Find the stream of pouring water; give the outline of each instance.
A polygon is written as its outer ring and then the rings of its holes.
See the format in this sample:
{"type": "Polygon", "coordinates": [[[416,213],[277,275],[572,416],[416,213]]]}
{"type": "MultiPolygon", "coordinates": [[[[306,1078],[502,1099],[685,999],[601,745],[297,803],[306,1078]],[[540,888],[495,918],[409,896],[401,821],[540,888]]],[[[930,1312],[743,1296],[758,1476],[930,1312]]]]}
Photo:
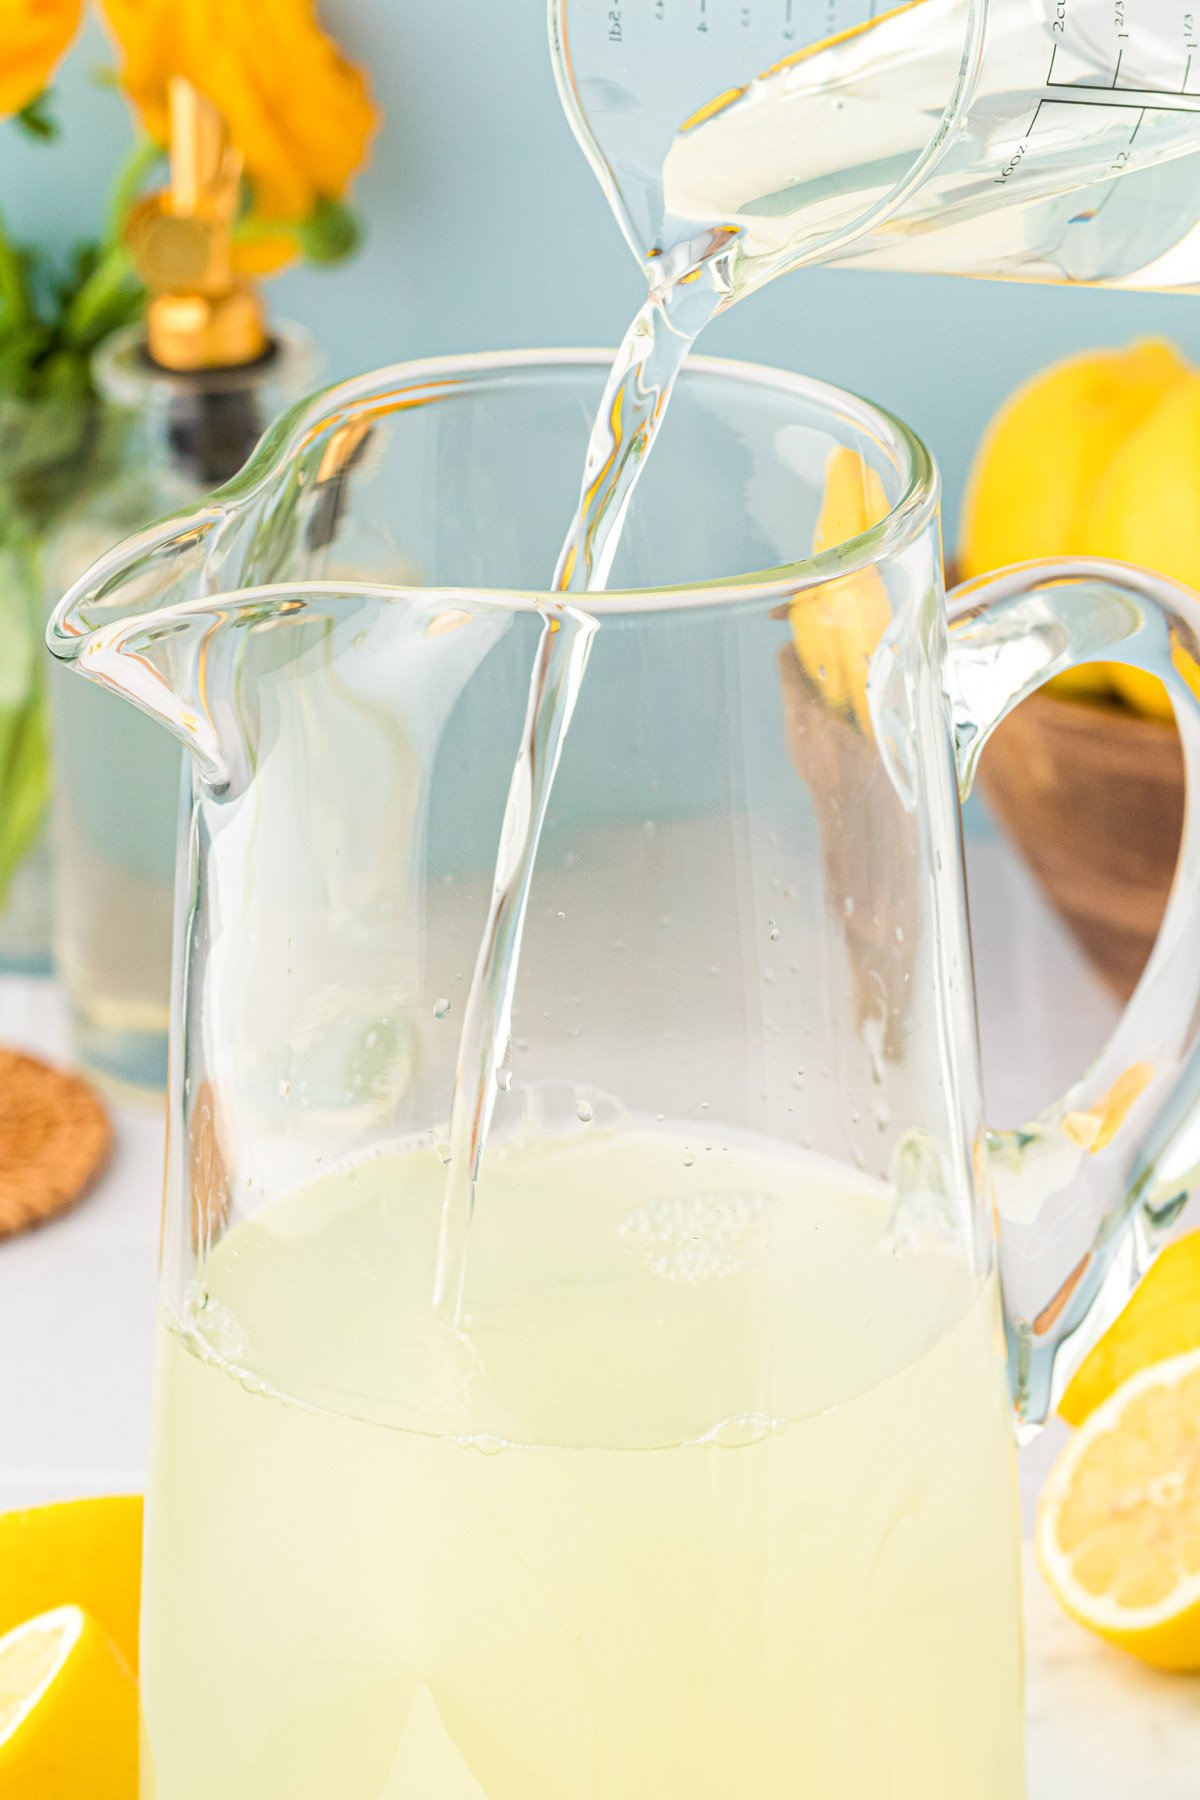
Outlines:
{"type": "MultiPolygon", "coordinates": [[[[548,601],[531,676],[528,705],[506,805],[488,916],[467,999],[456,1068],[434,1294],[434,1308],[452,1324],[461,1318],[476,1181],[497,1094],[503,1085],[522,936],[537,851],[556,772],[584,676],[597,621],[569,603],[548,601]]],[[[719,257],[652,294],[637,314],[614,360],[589,440],[579,504],[554,571],[553,593],[581,593],[605,586],[634,487],[664,416],[676,379],[697,336],[720,307],[727,291],[719,257]]]]}

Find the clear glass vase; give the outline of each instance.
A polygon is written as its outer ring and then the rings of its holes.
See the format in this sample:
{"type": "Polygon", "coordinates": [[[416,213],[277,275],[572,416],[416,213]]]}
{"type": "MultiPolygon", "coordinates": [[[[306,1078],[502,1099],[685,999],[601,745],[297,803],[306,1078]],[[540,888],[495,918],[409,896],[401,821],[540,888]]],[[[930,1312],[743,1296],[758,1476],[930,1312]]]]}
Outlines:
{"type": "Polygon", "coordinates": [[[48,974],[52,956],[51,889],[47,820],[51,787],[51,764],[47,709],[47,665],[42,653],[45,547],[66,510],[86,502],[87,496],[110,478],[120,454],[120,416],[90,396],[72,393],[31,398],[10,395],[0,398],[0,972],[48,974]]]}
{"type": "MultiPolygon", "coordinates": [[[[56,670],[49,681],[57,776],[53,812],[55,961],[68,993],[76,1058],[102,1083],[128,1097],[156,1097],[165,1085],[177,812],[181,753],[149,720],[100,687],[67,680],[56,670]]],[[[276,335],[270,355],[242,368],[179,374],[152,365],[136,331],[113,338],[96,361],[97,386],[125,422],[122,453],[107,482],[64,516],[47,554],[47,589],[56,598],[100,553],[147,523],[186,506],[236,473],[273,415],[312,385],[316,358],[305,334],[291,328],[276,335]]]]}

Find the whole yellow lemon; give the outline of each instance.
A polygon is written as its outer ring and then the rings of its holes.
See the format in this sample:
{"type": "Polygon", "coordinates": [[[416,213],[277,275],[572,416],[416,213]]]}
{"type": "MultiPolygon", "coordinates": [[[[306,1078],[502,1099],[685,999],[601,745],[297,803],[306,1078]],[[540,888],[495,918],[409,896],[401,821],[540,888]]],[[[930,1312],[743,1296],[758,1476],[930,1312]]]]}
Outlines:
{"type": "MultiPolygon", "coordinates": [[[[1094,489],[1086,521],[1086,534],[1093,553],[1144,566],[1200,589],[1200,373],[1190,371],[1124,439],[1111,456],[1094,489]]],[[[1137,710],[1171,717],[1170,703],[1160,682],[1141,671],[1120,666],[1110,671],[1116,688],[1137,710]]]]}
{"type": "MultiPolygon", "coordinates": [[[[1142,436],[1175,394],[1191,393],[1200,379],[1171,344],[1149,338],[1127,348],[1091,351],[1056,364],[1019,388],[1003,406],[982,441],[973,466],[965,499],[959,557],[960,574],[969,579],[1010,563],[1042,557],[1109,554],[1162,569],[1165,563],[1152,542],[1166,523],[1162,505],[1149,511],[1141,502],[1164,473],[1158,457],[1179,453],[1142,436]],[[1127,471],[1133,461],[1140,473],[1136,496],[1115,509],[1118,492],[1110,478],[1117,460],[1127,471]],[[1113,547],[1117,538],[1138,545],[1137,552],[1113,547]]],[[[1162,686],[1138,672],[1107,665],[1089,665],[1057,680],[1057,690],[1126,695],[1140,710],[1169,708],[1162,686]]],[[[1200,507],[1200,456],[1175,475],[1193,485],[1194,506],[1200,507]]],[[[1174,441],[1184,428],[1178,420],[1166,429],[1174,441]]]]}

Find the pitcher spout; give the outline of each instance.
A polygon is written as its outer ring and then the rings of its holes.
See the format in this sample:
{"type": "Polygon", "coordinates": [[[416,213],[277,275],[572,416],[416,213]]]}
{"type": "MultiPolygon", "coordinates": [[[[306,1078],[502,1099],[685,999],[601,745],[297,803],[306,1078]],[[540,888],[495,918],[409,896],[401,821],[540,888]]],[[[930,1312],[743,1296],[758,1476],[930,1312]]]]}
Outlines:
{"type": "Polygon", "coordinates": [[[55,607],[46,633],[50,651],[85,677],[116,692],[157,720],[189,750],[205,783],[217,789],[230,785],[235,760],[222,738],[210,674],[211,647],[229,616],[229,603],[211,595],[213,532],[230,517],[225,509],[211,508],[165,521],[130,538],[93,564],[55,607]]]}

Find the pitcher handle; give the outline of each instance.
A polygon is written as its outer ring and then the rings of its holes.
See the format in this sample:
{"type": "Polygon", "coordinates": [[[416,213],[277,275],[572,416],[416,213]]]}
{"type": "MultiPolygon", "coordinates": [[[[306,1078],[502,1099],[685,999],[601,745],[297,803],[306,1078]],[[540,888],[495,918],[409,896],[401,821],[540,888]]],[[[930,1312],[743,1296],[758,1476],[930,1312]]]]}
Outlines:
{"type": "Polygon", "coordinates": [[[951,595],[948,677],[960,794],[965,799],[989,735],[1018,703],[1055,675],[1091,660],[1126,663],[1161,678],[1171,698],[1182,742],[1187,776],[1184,828],[1177,870],[1163,924],[1140,982],[1101,1055],[1069,1092],[1021,1130],[988,1132],[988,1156],[997,1210],[1010,1371],[1018,1420],[1032,1428],[1043,1421],[1100,1328],[1119,1310],[1200,1179],[1200,596],[1175,582],[1142,569],[1100,560],[1072,559],[1021,564],[961,585],[951,595]]]}

